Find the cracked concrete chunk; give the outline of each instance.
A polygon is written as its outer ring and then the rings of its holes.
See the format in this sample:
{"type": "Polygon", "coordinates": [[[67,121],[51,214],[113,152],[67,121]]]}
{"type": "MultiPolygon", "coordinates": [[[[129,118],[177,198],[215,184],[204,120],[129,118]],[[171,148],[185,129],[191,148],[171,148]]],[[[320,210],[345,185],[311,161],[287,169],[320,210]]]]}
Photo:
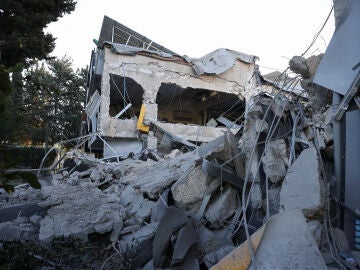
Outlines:
{"type": "Polygon", "coordinates": [[[212,226],[216,227],[220,227],[224,221],[233,215],[236,210],[239,206],[239,203],[236,197],[236,191],[228,186],[223,193],[218,195],[215,200],[211,203],[205,214],[206,219],[210,222],[212,226]]]}
{"type": "Polygon", "coordinates": [[[262,207],[262,196],[261,187],[259,183],[254,183],[251,192],[250,197],[251,207],[254,209],[258,209],[262,207]]]}
{"type": "Polygon", "coordinates": [[[170,206],[160,222],[153,242],[153,263],[155,267],[162,267],[166,262],[167,255],[168,249],[170,243],[170,239],[173,233],[184,225],[187,219],[187,218],[184,212],[177,208],[170,206]]]}
{"type": "Polygon", "coordinates": [[[198,229],[199,241],[199,245],[205,254],[209,254],[216,251],[221,247],[225,245],[232,245],[232,239],[231,241],[232,233],[232,229],[228,227],[220,229],[221,230],[210,230],[204,226],[202,226],[198,229]]]}
{"type": "Polygon", "coordinates": [[[174,265],[183,261],[188,252],[191,247],[198,243],[198,236],[193,225],[189,220],[184,226],[184,227],[180,229],[178,235],[174,248],[172,260],[171,265],[174,265]]]}
{"type": "Polygon", "coordinates": [[[248,269],[307,269],[326,270],[327,267],[318,248],[301,211],[298,208],[297,210],[289,211],[273,216],[266,225],[265,230],[260,243],[255,253],[256,265],[251,264],[248,269]]]}
{"type": "Polygon", "coordinates": [[[288,170],[280,193],[280,207],[286,211],[298,208],[302,210],[305,216],[310,217],[323,207],[323,198],[322,194],[323,188],[320,178],[318,160],[316,148],[312,147],[303,150],[299,156],[288,170]]]}
{"type": "Polygon", "coordinates": [[[72,236],[77,238],[86,239],[88,234],[95,232],[103,233],[108,232],[114,229],[119,229],[122,225],[122,220],[124,215],[124,211],[118,199],[115,195],[104,194],[101,190],[88,186],[46,186],[41,190],[48,199],[41,204],[52,207],[48,209],[47,216],[40,222],[40,231],[39,240],[49,241],[55,237],[67,237],[72,236]]]}
{"type": "Polygon", "coordinates": [[[194,163],[198,158],[193,152],[189,152],[170,160],[166,160],[152,163],[151,162],[152,166],[148,166],[137,169],[130,173],[126,176],[121,178],[120,181],[121,184],[130,184],[134,188],[153,199],[157,199],[159,194],[163,192],[166,188],[181,177],[186,171],[192,167],[194,163]]]}
{"type": "Polygon", "coordinates": [[[265,120],[257,119],[255,123],[255,129],[257,133],[264,133],[268,132],[268,124],[265,120]]]}
{"type": "Polygon", "coordinates": [[[33,240],[37,239],[38,229],[33,224],[29,222],[29,218],[25,217],[19,217],[16,219],[11,221],[0,223],[0,241],[6,241],[27,240],[33,240]]]}
{"type": "Polygon", "coordinates": [[[276,183],[283,180],[286,174],[286,164],[287,156],[286,151],[287,147],[285,142],[282,138],[278,140],[275,140],[268,143],[265,150],[265,154],[262,158],[262,162],[264,171],[267,176],[271,182],[276,183]]]}
{"type": "Polygon", "coordinates": [[[300,56],[293,56],[291,60],[289,62],[290,70],[296,73],[300,74],[305,78],[309,77],[310,76],[310,72],[307,65],[306,60],[304,57],[300,56]]]}
{"type": "Polygon", "coordinates": [[[228,254],[233,251],[235,247],[232,245],[228,245],[223,247],[218,250],[208,254],[204,256],[204,260],[207,267],[209,268],[216,264],[219,261],[228,254]]]}
{"type": "Polygon", "coordinates": [[[205,173],[201,168],[201,166],[197,166],[186,176],[181,178],[173,185],[171,189],[173,197],[177,205],[181,206],[192,205],[196,202],[201,201],[206,193],[210,193],[214,190],[220,185],[219,181],[214,180],[214,178],[205,173]]]}
{"type": "Polygon", "coordinates": [[[151,211],[155,204],[155,202],[145,199],[142,194],[131,186],[127,186],[121,193],[119,197],[121,203],[126,209],[127,216],[131,217],[131,218],[135,223],[142,224],[149,216],[150,218],[151,211]]]}
{"type": "Polygon", "coordinates": [[[158,104],[154,103],[156,104],[145,103],[145,111],[143,123],[146,125],[150,125],[151,123],[152,122],[156,122],[157,120],[158,104]]]}
{"type": "MultiPolygon", "coordinates": [[[[269,206],[269,211],[270,216],[271,216],[278,213],[279,212],[280,204],[280,195],[281,187],[272,187],[268,190],[269,206]]],[[[263,209],[266,210],[266,196],[263,201],[263,209]]]]}

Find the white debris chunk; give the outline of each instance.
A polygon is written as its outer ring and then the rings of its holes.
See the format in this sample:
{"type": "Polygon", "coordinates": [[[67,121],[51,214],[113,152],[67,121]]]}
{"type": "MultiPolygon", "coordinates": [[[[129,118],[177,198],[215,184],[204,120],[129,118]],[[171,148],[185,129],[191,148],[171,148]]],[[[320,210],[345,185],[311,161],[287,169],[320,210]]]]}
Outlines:
{"type": "Polygon", "coordinates": [[[282,188],[280,194],[280,207],[286,211],[297,208],[301,209],[303,211],[304,215],[308,217],[314,214],[323,207],[323,186],[320,179],[317,153],[315,147],[304,149],[298,158],[289,169],[282,185],[282,188]]]}

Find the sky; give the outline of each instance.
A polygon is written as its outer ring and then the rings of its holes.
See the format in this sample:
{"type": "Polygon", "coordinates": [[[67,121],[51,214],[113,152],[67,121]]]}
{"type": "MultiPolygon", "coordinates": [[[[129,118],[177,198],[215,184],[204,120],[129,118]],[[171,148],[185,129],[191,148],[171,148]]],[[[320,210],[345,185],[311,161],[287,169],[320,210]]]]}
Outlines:
{"type": "MultiPolygon", "coordinates": [[[[94,39],[98,39],[104,14],[180,55],[186,55],[197,58],[219,48],[226,48],[257,56],[261,59],[257,62],[263,75],[278,70],[284,70],[292,56],[302,54],[312,42],[314,36],[322,26],[331,9],[332,0],[226,0],[219,1],[211,0],[129,0],[125,1],[117,0],[78,0],[76,8],[72,13],[61,18],[56,22],[49,24],[45,31],[51,33],[57,38],[56,47],[51,55],[59,57],[66,55],[71,57],[76,68],[84,67],[89,64],[91,50],[95,48],[94,39]]],[[[333,13],[318,39],[305,56],[315,54],[324,53],[334,31],[334,19],[333,13]]]]}

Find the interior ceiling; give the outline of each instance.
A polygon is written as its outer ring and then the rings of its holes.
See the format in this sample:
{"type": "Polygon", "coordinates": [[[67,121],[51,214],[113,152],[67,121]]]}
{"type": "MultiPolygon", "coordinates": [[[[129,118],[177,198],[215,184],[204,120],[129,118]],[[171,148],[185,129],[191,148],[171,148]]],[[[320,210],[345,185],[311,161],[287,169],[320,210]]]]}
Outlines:
{"type": "Polygon", "coordinates": [[[225,93],[202,89],[185,88],[185,89],[175,84],[171,83],[166,83],[168,84],[163,83],[160,88],[157,95],[156,103],[160,105],[163,104],[167,104],[173,100],[191,100],[194,102],[198,102],[205,103],[211,107],[215,107],[220,110],[223,106],[227,106],[234,103],[240,99],[234,94],[225,93]]]}
{"type": "MultiPolygon", "coordinates": [[[[126,98],[127,103],[131,102],[134,107],[140,107],[142,103],[142,99],[144,91],[140,84],[139,84],[131,78],[125,76],[125,80],[126,92],[127,93],[126,98]]],[[[124,93],[124,79],[123,77],[118,75],[110,74],[110,99],[113,104],[115,103],[119,103],[119,104],[123,103],[123,99],[122,96],[124,93]]]]}

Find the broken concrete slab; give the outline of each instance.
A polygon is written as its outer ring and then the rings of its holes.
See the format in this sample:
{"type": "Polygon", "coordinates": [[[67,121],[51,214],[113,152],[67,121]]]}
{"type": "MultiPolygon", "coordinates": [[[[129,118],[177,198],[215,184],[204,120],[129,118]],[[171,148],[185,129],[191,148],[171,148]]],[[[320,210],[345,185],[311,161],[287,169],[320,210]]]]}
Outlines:
{"type": "Polygon", "coordinates": [[[325,263],[314,239],[309,229],[305,219],[302,213],[299,209],[294,209],[296,210],[289,211],[273,216],[266,225],[264,233],[262,237],[261,242],[256,251],[255,256],[256,264],[252,263],[249,267],[249,269],[314,269],[318,270],[322,269],[326,270],[327,268],[325,263]]]}
{"type": "Polygon", "coordinates": [[[157,138],[152,131],[149,131],[147,138],[147,149],[156,149],[157,147],[157,138]]]}
{"type": "Polygon", "coordinates": [[[264,133],[268,132],[268,124],[265,120],[257,119],[255,123],[255,129],[257,133],[264,133]]]}
{"type": "Polygon", "coordinates": [[[232,245],[226,245],[218,250],[211,253],[205,255],[204,257],[204,261],[207,267],[209,268],[216,264],[217,263],[223,258],[234,250],[236,248],[232,245]]]}
{"type": "Polygon", "coordinates": [[[151,215],[151,222],[155,222],[159,223],[165,214],[168,207],[168,200],[170,191],[171,190],[167,189],[160,195],[159,194],[159,198],[152,208],[151,215]]]}
{"type": "Polygon", "coordinates": [[[267,176],[272,183],[277,183],[283,180],[286,174],[287,152],[286,154],[287,149],[286,142],[282,139],[272,141],[268,142],[265,149],[265,154],[262,158],[262,162],[264,171],[267,176]]]}
{"type": "MultiPolygon", "coordinates": [[[[217,264],[212,267],[211,270],[222,270],[224,269],[229,270],[248,269],[251,262],[251,258],[250,251],[248,244],[248,239],[241,244],[241,245],[237,247],[231,252],[226,256],[220,260],[217,264]]],[[[260,243],[262,237],[265,230],[265,225],[261,227],[250,236],[250,240],[253,248],[255,250],[257,249],[260,243]]]]}
{"type": "MultiPolygon", "coordinates": [[[[271,216],[278,213],[280,208],[280,195],[281,187],[276,187],[272,186],[268,191],[269,209],[269,216],[271,216]]],[[[266,212],[267,207],[266,206],[266,196],[263,201],[263,208],[266,212]]]]}
{"type": "Polygon", "coordinates": [[[143,226],[138,230],[134,233],[121,236],[120,241],[118,241],[118,246],[120,251],[124,253],[128,252],[136,254],[138,258],[136,262],[138,266],[142,266],[148,262],[153,256],[153,252],[151,248],[149,248],[152,244],[153,240],[158,224],[156,223],[150,223],[143,226]]]}
{"type": "Polygon", "coordinates": [[[158,111],[158,104],[154,103],[153,104],[149,103],[146,103],[144,104],[145,108],[145,112],[143,122],[145,125],[149,125],[153,122],[155,122],[157,121],[158,111]]]}
{"type": "Polygon", "coordinates": [[[166,188],[181,177],[182,175],[193,167],[195,162],[199,157],[195,154],[191,152],[183,154],[173,159],[154,162],[152,166],[140,168],[131,172],[126,176],[120,178],[118,183],[129,185],[138,190],[142,193],[148,196],[153,199],[157,199],[159,194],[163,192],[166,188]]]}
{"type": "Polygon", "coordinates": [[[322,226],[320,222],[321,221],[316,220],[312,220],[307,222],[309,228],[319,248],[321,243],[322,237],[322,226]]]}
{"type": "Polygon", "coordinates": [[[155,267],[162,267],[166,265],[166,261],[168,249],[171,237],[174,232],[182,227],[186,223],[187,218],[184,212],[177,208],[170,206],[167,210],[165,214],[159,224],[153,243],[153,263],[155,267]]]}
{"type": "Polygon", "coordinates": [[[291,60],[289,62],[290,70],[291,70],[296,73],[300,74],[305,78],[309,78],[311,75],[308,67],[305,58],[301,56],[293,56],[291,60]]]}
{"type": "Polygon", "coordinates": [[[0,241],[4,241],[31,240],[37,240],[38,236],[38,228],[31,223],[28,217],[18,217],[17,219],[10,221],[0,223],[0,241]]]}
{"type": "Polygon", "coordinates": [[[189,220],[179,231],[176,242],[174,248],[171,265],[174,265],[179,263],[183,261],[189,250],[192,246],[198,243],[198,236],[193,225],[189,220]]]}
{"type": "Polygon", "coordinates": [[[206,220],[210,222],[213,227],[217,228],[222,226],[223,222],[234,214],[237,208],[240,207],[240,203],[237,198],[236,191],[228,186],[222,193],[217,195],[214,200],[210,205],[205,214],[206,220]]]}
{"type": "Polygon", "coordinates": [[[201,166],[196,166],[188,174],[181,177],[178,181],[174,183],[171,189],[173,197],[177,206],[182,207],[192,206],[195,203],[203,199],[204,195],[208,194],[215,190],[221,183],[212,177],[211,177],[202,170],[201,166]]]}
{"type": "Polygon", "coordinates": [[[298,208],[302,210],[305,216],[312,216],[322,208],[324,204],[323,192],[324,188],[320,178],[318,159],[317,152],[315,147],[304,149],[299,156],[288,170],[280,193],[280,208],[286,211],[298,208]]]}
{"type": "Polygon", "coordinates": [[[152,167],[155,162],[151,160],[146,160],[148,161],[139,160],[127,159],[117,163],[114,167],[112,174],[118,179],[121,177],[126,176],[129,174],[134,174],[138,171],[142,171],[145,168],[152,167]]]}
{"type": "Polygon", "coordinates": [[[231,237],[231,234],[229,235],[227,230],[211,230],[205,227],[206,226],[201,226],[198,231],[199,239],[199,244],[204,253],[207,254],[216,251],[227,238],[231,237]]]}
{"type": "Polygon", "coordinates": [[[5,207],[0,209],[0,223],[10,221],[15,219],[19,217],[29,217],[35,214],[40,214],[45,213],[46,209],[37,205],[37,199],[35,202],[31,202],[23,204],[13,205],[15,206],[5,207]]]}
{"type": "Polygon", "coordinates": [[[259,183],[254,183],[250,193],[250,200],[252,209],[258,209],[262,207],[262,196],[261,187],[259,183]]]}
{"type": "Polygon", "coordinates": [[[40,221],[40,230],[39,239],[43,241],[49,241],[56,237],[67,237],[72,236],[77,238],[86,239],[88,234],[95,232],[102,233],[109,232],[116,228],[117,232],[122,225],[122,221],[125,214],[123,209],[119,202],[119,200],[115,195],[109,194],[105,194],[99,189],[89,186],[49,186],[43,187],[42,191],[46,200],[39,205],[49,207],[46,217],[40,221]]]}

